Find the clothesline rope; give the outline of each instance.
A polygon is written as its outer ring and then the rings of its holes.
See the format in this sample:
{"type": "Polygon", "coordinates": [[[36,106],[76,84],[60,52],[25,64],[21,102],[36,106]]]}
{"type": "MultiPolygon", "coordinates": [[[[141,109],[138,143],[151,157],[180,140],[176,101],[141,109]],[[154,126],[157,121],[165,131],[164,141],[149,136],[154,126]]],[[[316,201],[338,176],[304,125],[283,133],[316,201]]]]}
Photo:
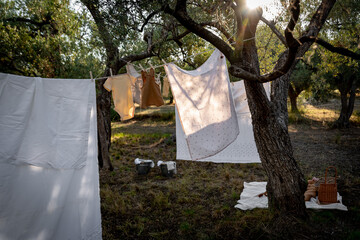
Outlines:
{"type": "MultiPolygon", "coordinates": [[[[141,69],[146,71],[152,68],[154,69],[162,67],[170,63],[176,63],[184,60],[185,59],[198,56],[198,55],[212,51],[216,50],[213,48],[212,48],[205,51],[194,54],[191,55],[186,57],[183,59],[175,60],[177,61],[165,62],[162,58],[162,60],[164,64],[153,66],[150,63],[150,68],[145,68],[139,64],[139,65],[141,69]]],[[[92,80],[102,80],[106,79],[111,76],[98,77],[102,74],[100,74],[95,78],[92,77],[92,73],[90,71],[90,76],[92,80]]],[[[249,41],[255,39],[256,39],[255,35],[254,37],[246,39],[243,40],[243,42],[249,41]]],[[[235,34],[235,33],[227,39],[228,40],[230,40],[235,34]]],[[[112,75],[112,69],[110,69],[111,75],[112,76],[118,76],[116,75],[112,75]]],[[[127,62],[127,64],[131,63],[132,62],[127,62]]],[[[230,44],[232,45],[236,44],[234,43],[230,44]]]]}
{"type": "MultiPolygon", "coordinates": [[[[169,62],[165,62],[163,59],[164,64],[153,66],[152,66],[149,68],[144,68],[139,64],[142,70],[146,70],[146,71],[152,68],[155,69],[161,67],[162,67],[167,64],[171,63],[175,63],[183,60],[184,59],[180,59],[178,60],[169,62]]],[[[95,78],[92,77],[92,73],[90,70],[90,76],[92,80],[102,80],[106,79],[111,76],[98,77],[102,74],[100,74],[95,78]]],[[[205,51],[194,54],[186,57],[185,59],[187,58],[194,57],[201,54],[215,50],[215,49],[212,48],[205,51]]],[[[113,76],[118,76],[116,75],[110,75],[113,76]]],[[[127,62],[128,64],[132,62],[127,62]]],[[[111,72],[113,71],[110,68],[111,72]]],[[[120,75],[119,73],[118,75],[120,75]]]]}

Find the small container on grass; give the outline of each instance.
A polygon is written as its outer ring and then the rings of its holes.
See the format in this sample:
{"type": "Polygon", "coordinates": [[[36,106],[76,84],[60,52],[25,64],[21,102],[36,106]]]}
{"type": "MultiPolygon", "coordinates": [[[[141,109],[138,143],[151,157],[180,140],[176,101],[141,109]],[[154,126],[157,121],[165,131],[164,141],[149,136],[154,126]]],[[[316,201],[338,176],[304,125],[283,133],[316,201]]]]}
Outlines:
{"type": "Polygon", "coordinates": [[[147,175],[152,167],[154,167],[154,162],[151,160],[145,160],[137,158],[136,160],[135,158],[136,169],[139,175],[147,175]]]}

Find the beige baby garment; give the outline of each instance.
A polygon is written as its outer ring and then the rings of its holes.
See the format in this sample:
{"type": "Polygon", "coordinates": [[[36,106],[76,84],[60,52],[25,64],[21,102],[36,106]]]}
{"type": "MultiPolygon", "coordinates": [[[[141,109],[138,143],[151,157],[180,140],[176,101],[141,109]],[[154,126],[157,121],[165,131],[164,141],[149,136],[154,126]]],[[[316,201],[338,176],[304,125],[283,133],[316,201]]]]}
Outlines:
{"type": "Polygon", "coordinates": [[[131,89],[131,85],[132,77],[128,74],[121,74],[113,77],[109,77],[103,85],[105,89],[112,92],[113,99],[116,110],[120,116],[122,121],[130,119],[134,117],[135,108],[134,106],[132,93],[131,89]]]}
{"type": "Polygon", "coordinates": [[[162,96],[165,97],[169,97],[169,89],[170,87],[169,82],[167,77],[165,77],[164,76],[163,81],[162,96]]]}

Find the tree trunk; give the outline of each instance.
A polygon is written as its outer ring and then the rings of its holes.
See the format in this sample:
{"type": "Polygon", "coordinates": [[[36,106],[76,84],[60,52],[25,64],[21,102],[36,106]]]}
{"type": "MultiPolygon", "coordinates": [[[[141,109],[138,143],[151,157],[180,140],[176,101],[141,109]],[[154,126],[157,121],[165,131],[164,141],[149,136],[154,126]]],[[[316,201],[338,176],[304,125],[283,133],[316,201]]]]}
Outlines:
{"type": "MultiPolygon", "coordinates": [[[[269,209],[276,213],[283,214],[287,214],[301,218],[306,217],[304,198],[303,194],[306,189],[306,183],[303,175],[293,156],[293,152],[290,138],[287,128],[287,99],[290,73],[276,80],[272,87],[279,93],[276,95],[272,94],[272,101],[268,100],[266,93],[261,83],[245,80],[245,85],[249,106],[252,116],[252,122],[255,140],[262,164],[268,176],[268,180],[267,189],[269,201],[269,209]],[[277,103],[282,106],[273,107],[277,103]],[[286,111],[284,115],[284,107],[286,111]]],[[[250,46],[244,48],[243,58],[253,66],[255,73],[259,73],[259,67],[255,43],[249,43],[250,46]]]]}
{"type": "Polygon", "coordinates": [[[105,80],[98,80],[98,82],[96,83],[98,91],[97,98],[97,116],[98,138],[98,154],[99,166],[112,171],[113,167],[110,160],[109,152],[111,140],[111,120],[110,116],[111,100],[111,94],[103,86],[105,80]]]}
{"type": "Polygon", "coordinates": [[[355,98],[355,94],[356,86],[355,82],[353,78],[351,78],[347,80],[349,81],[341,81],[339,88],[341,95],[341,108],[340,115],[336,122],[335,121],[335,126],[338,128],[348,128],[350,125],[350,118],[352,114],[354,106],[355,98]],[[347,96],[348,92],[350,94],[349,101],[347,97],[347,96]]]}
{"type": "Polygon", "coordinates": [[[288,93],[291,105],[291,112],[296,113],[300,112],[299,111],[297,107],[297,98],[299,94],[297,94],[291,85],[290,83],[289,88],[289,89],[288,93]]]}

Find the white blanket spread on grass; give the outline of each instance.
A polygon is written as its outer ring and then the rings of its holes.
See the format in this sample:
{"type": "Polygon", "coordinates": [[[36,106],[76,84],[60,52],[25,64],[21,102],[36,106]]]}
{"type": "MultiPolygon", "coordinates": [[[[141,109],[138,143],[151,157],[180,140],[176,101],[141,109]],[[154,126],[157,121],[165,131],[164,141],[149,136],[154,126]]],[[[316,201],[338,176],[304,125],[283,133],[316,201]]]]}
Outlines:
{"type": "MultiPolygon", "coordinates": [[[[268,200],[267,196],[263,195],[262,197],[258,197],[258,195],[264,193],[266,189],[267,182],[249,182],[251,183],[244,182],[244,188],[237,205],[234,207],[243,210],[250,210],[256,208],[268,208],[268,200]]],[[[342,204],[342,198],[338,192],[338,203],[328,204],[318,204],[317,198],[312,198],[308,201],[305,202],[306,208],[319,209],[334,209],[346,211],[348,210],[346,206],[342,204]]]]}
{"type": "Polygon", "coordinates": [[[58,240],[69,239],[101,239],[101,223],[97,150],[97,135],[95,89],[95,83],[88,79],[46,79],[26,77],[0,73],[0,225],[0,239],[4,240],[27,239],[41,240],[50,239],[58,240]]]}
{"type": "Polygon", "coordinates": [[[181,69],[174,64],[168,64],[165,68],[175,101],[181,124],[184,131],[186,142],[191,159],[196,160],[211,156],[222,150],[235,140],[239,132],[235,110],[230,88],[229,76],[227,71],[226,60],[219,50],[215,50],[208,60],[196,70],[188,71],[181,69]]]}
{"type": "MultiPolygon", "coordinates": [[[[257,150],[253,132],[251,116],[247,101],[246,93],[243,80],[238,82],[231,83],[231,91],[235,104],[238,126],[240,132],[235,141],[234,141],[224,149],[218,153],[212,156],[198,160],[199,161],[206,161],[220,163],[261,163],[260,158],[257,150]]],[[[185,134],[180,122],[179,115],[176,108],[175,110],[176,116],[176,129],[177,159],[186,160],[192,160],[186,143],[185,134]]],[[[269,98],[270,92],[270,83],[266,83],[264,86],[266,92],[269,98]]]]}

